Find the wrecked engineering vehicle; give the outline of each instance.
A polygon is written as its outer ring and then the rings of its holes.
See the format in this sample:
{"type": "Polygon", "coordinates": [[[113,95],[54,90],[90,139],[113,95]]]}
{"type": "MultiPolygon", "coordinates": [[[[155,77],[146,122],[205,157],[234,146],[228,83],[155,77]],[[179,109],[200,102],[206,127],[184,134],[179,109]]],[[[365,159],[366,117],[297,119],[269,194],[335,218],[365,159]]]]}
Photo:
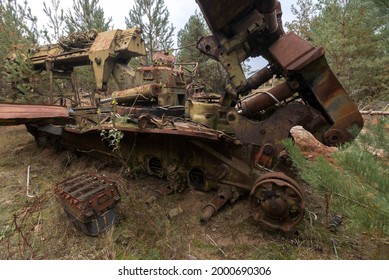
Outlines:
{"type": "MultiPolygon", "coordinates": [[[[135,70],[127,66],[130,59],[145,54],[143,42],[137,29],[109,31],[97,34],[90,47],[68,51],[62,49],[60,53],[36,55],[31,58],[35,66],[65,73],[77,65],[92,63],[98,89],[104,91],[111,74],[120,88],[109,98],[100,100],[98,108],[74,108],[67,119],[68,125],[57,126],[51,125],[58,120],[64,121],[63,112],[53,112],[50,118],[35,116],[34,122],[40,121],[39,125],[28,125],[28,129],[35,137],[38,143],[54,142],[68,148],[84,152],[98,152],[116,154],[132,169],[143,167],[149,174],[167,178],[167,187],[157,191],[164,194],[182,191],[187,186],[201,191],[217,190],[217,195],[204,207],[201,219],[204,223],[226,203],[236,201],[240,196],[249,195],[249,206],[255,220],[269,228],[277,230],[290,231],[303,219],[305,205],[302,192],[297,182],[281,172],[284,158],[282,141],[288,137],[291,127],[300,125],[309,131],[321,142],[332,147],[352,141],[355,135],[349,131],[354,127],[362,129],[363,121],[357,108],[328,66],[322,48],[317,48],[293,33],[283,33],[280,2],[273,0],[196,0],[213,34],[200,38],[197,44],[199,50],[222,64],[230,79],[222,96],[203,92],[192,91],[190,95],[185,94],[185,76],[183,72],[166,65],[141,67],[135,70]],[[261,56],[270,63],[246,80],[240,64],[247,58],[261,56]],[[286,81],[267,91],[254,94],[249,93],[275,76],[286,81]]],[[[16,115],[13,119],[8,116],[8,123],[22,123],[16,115]]],[[[0,108],[0,117],[5,120],[0,108]]]]}
{"type": "MultiPolygon", "coordinates": [[[[118,101],[127,104],[135,100],[140,101],[149,94],[153,95],[158,94],[159,99],[155,99],[159,106],[170,106],[183,105],[185,97],[185,84],[183,71],[174,68],[172,58],[167,55],[162,56],[158,53],[153,54],[155,65],[139,67],[135,69],[127,65],[132,58],[145,56],[146,52],[140,28],[131,28],[126,30],[115,30],[99,33],[94,31],[73,33],[66,37],[61,38],[58,44],[42,46],[36,49],[30,59],[36,71],[48,70],[50,77],[50,94],[52,99],[52,89],[54,79],[66,79],[77,80],[74,74],[74,68],[79,66],[92,65],[96,86],[98,93],[96,99],[107,91],[109,80],[113,77],[119,90],[115,91],[112,97],[118,101]]],[[[80,107],[82,103],[81,98],[75,89],[74,103],[80,107]]],[[[92,105],[97,105],[94,98],[92,98],[92,105]]]]}

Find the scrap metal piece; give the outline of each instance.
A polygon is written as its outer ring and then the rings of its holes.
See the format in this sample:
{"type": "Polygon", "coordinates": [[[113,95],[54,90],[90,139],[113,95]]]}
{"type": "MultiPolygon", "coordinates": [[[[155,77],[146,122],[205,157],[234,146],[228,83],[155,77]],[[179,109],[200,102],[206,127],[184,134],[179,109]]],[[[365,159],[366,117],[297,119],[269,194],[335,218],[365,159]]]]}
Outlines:
{"type": "Polygon", "coordinates": [[[355,137],[354,128],[361,129],[363,125],[363,119],[356,106],[329,67],[325,57],[325,49],[316,47],[292,32],[285,34],[282,29],[281,18],[282,13],[279,1],[275,0],[247,0],[238,2],[231,0],[216,0],[212,1],[196,0],[213,34],[199,39],[197,47],[200,51],[221,63],[229,76],[229,83],[226,88],[226,92],[233,99],[238,99],[238,95],[247,95],[249,90],[260,85],[273,76],[286,78],[285,85],[276,87],[265,94],[258,95],[246,100],[242,101],[242,111],[245,116],[252,117],[258,112],[265,109],[290,97],[297,92],[304,102],[319,111],[326,120],[328,124],[327,130],[318,141],[330,146],[336,146],[353,141],[355,137]],[[249,57],[255,57],[260,55],[269,61],[269,68],[262,69],[248,79],[244,76],[240,63],[249,57]]]}
{"type": "Polygon", "coordinates": [[[59,43],[62,48],[67,51],[76,48],[78,49],[83,48],[90,47],[93,43],[95,39],[98,34],[97,30],[93,29],[92,30],[86,31],[80,31],[72,33],[71,33],[67,36],[61,36],[59,39],[59,43]]]}
{"type": "Polygon", "coordinates": [[[67,178],[59,183],[55,186],[55,193],[60,203],[63,207],[66,213],[76,227],[87,235],[96,236],[104,230],[115,223],[117,219],[115,207],[120,200],[120,195],[115,182],[110,180],[103,176],[99,176],[84,172],[67,178]]]}
{"type": "Polygon", "coordinates": [[[14,104],[0,103],[0,125],[10,125],[29,124],[44,125],[53,124],[57,125],[68,124],[75,124],[75,119],[69,116],[69,112],[65,107],[57,106],[46,105],[24,104],[14,104]]]}
{"type": "MultiPolygon", "coordinates": [[[[212,1],[202,0],[196,0],[213,35],[201,37],[197,44],[197,48],[203,53],[215,59],[221,63],[228,74],[230,81],[228,93],[231,97],[236,98],[238,93],[244,95],[248,93],[249,87],[240,63],[249,57],[255,57],[262,54],[268,60],[270,56],[266,49],[284,33],[282,26],[281,17],[282,13],[280,3],[275,0],[246,0],[242,1],[226,0],[216,0],[212,1]]],[[[261,69],[258,74],[261,78],[257,77],[251,81],[253,85],[265,82],[267,77],[271,78],[272,74],[264,72],[261,69]]]]}
{"type": "Polygon", "coordinates": [[[178,216],[184,212],[184,210],[179,206],[177,206],[177,207],[170,210],[167,216],[169,218],[167,219],[172,219],[178,216]]]}
{"type": "Polygon", "coordinates": [[[282,173],[275,172],[273,173],[268,173],[260,177],[255,183],[249,197],[250,208],[253,214],[254,220],[274,230],[281,230],[285,232],[291,231],[302,219],[304,215],[305,209],[302,193],[298,185],[294,180],[282,173]]]}
{"type": "Polygon", "coordinates": [[[241,115],[235,110],[230,110],[227,115],[228,122],[238,139],[245,143],[252,143],[261,147],[260,151],[256,154],[255,163],[271,168],[276,161],[280,153],[284,148],[282,140],[287,138],[290,133],[290,129],[299,124],[309,131],[313,133],[318,140],[324,137],[320,134],[321,128],[325,128],[327,124],[322,115],[312,107],[298,102],[291,102],[275,111],[272,115],[263,121],[258,122],[241,115]]]}
{"type": "Polygon", "coordinates": [[[336,232],[338,228],[341,224],[342,223],[342,219],[343,219],[341,215],[337,214],[338,215],[334,215],[328,227],[331,232],[336,232]]]}
{"type": "Polygon", "coordinates": [[[89,55],[89,59],[93,64],[93,68],[95,76],[97,89],[105,91],[107,89],[107,85],[116,61],[120,60],[126,64],[129,62],[132,57],[141,56],[146,54],[145,51],[144,42],[140,35],[141,31],[138,27],[125,30],[113,30],[99,33],[96,38],[88,53],[89,55]]]}
{"type": "Polygon", "coordinates": [[[116,100],[118,102],[136,102],[137,100],[141,101],[142,100],[149,100],[160,94],[162,90],[162,86],[157,84],[146,84],[148,85],[144,85],[124,90],[112,92],[112,98],[116,100]]]}
{"type": "Polygon", "coordinates": [[[299,91],[304,99],[313,107],[319,110],[327,119],[328,123],[332,125],[327,131],[321,141],[327,145],[332,146],[337,146],[354,140],[356,134],[349,131],[353,128],[363,129],[363,119],[356,105],[349,96],[334,74],[331,70],[324,55],[324,49],[315,47],[294,33],[288,33],[275,42],[269,49],[285,76],[290,76],[298,73],[302,79],[299,91]]]}
{"type": "Polygon", "coordinates": [[[256,94],[242,100],[241,103],[242,115],[249,117],[253,117],[261,111],[282,101],[292,96],[293,93],[287,84],[288,83],[283,83],[265,92],[259,92],[256,94]]]}
{"type": "Polygon", "coordinates": [[[230,187],[225,187],[220,189],[215,197],[204,207],[202,216],[201,216],[200,220],[201,224],[206,224],[212,216],[230,200],[233,196],[233,191],[230,187]]]}

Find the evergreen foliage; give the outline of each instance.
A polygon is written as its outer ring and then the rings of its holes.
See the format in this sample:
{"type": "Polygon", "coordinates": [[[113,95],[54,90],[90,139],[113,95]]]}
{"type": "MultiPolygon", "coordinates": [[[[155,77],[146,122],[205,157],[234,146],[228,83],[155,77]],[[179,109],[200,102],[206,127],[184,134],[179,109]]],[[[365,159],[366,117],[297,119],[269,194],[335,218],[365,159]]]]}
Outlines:
{"type": "Polygon", "coordinates": [[[35,90],[38,82],[39,78],[32,68],[28,61],[29,53],[29,49],[33,48],[36,44],[40,33],[37,27],[37,18],[32,15],[31,10],[26,1],[21,4],[16,0],[9,0],[7,1],[0,1],[0,57],[3,62],[0,66],[0,83],[1,87],[0,98],[5,101],[30,102],[39,102],[41,101],[35,90]]]}
{"type": "Polygon", "coordinates": [[[45,38],[49,43],[58,42],[59,38],[64,35],[64,31],[63,29],[65,22],[65,15],[63,9],[60,9],[60,1],[62,0],[51,0],[50,3],[51,3],[51,7],[46,4],[46,2],[43,3],[44,7],[43,11],[49,19],[48,26],[50,28],[51,32],[49,34],[49,31],[46,26],[44,29],[44,34],[45,38]]]}
{"type": "Polygon", "coordinates": [[[198,39],[202,36],[209,35],[210,32],[206,25],[203,17],[200,13],[196,11],[194,15],[190,16],[189,20],[181,30],[177,34],[177,43],[180,50],[177,55],[177,60],[184,62],[193,61],[204,62],[209,58],[201,53],[196,49],[195,45],[198,39]]]}
{"type": "Polygon", "coordinates": [[[370,0],[366,1],[358,0],[353,1],[345,0],[318,0],[316,5],[312,5],[312,0],[298,0],[297,4],[300,8],[294,7],[292,11],[298,19],[286,25],[288,28],[303,36],[314,44],[325,48],[327,58],[333,70],[352,97],[363,104],[367,104],[378,107],[384,107],[389,100],[389,42],[389,21],[388,4],[383,0],[370,0]]]}
{"type": "Polygon", "coordinates": [[[104,10],[99,6],[99,0],[73,0],[73,4],[72,9],[68,9],[65,19],[67,32],[68,34],[73,32],[84,31],[88,31],[92,29],[98,30],[96,32],[101,32],[109,30],[111,28],[112,18],[106,19],[104,14],[104,10]]]}
{"type": "Polygon", "coordinates": [[[313,187],[322,195],[326,197],[330,211],[337,213],[341,213],[346,219],[348,227],[363,232],[369,232],[375,235],[389,235],[389,191],[388,187],[389,177],[389,171],[388,167],[389,157],[389,138],[388,131],[389,123],[388,119],[382,119],[375,125],[369,125],[366,132],[362,132],[355,142],[346,146],[341,148],[335,155],[335,163],[331,164],[324,159],[320,157],[313,161],[309,161],[304,158],[300,150],[294,144],[291,140],[285,141],[286,148],[293,161],[294,165],[297,169],[301,178],[313,187]]]}
{"type": "Polygon", "coordinates": [[[138,27],[142,29],[142,32],[145,43],[146,50],[151,58],[155,51],[170,51],[173,47],[173,40],[172,38],[174,30],[173,24],[169,23],[169,17],[170,15],[168,10],[164,3],[164,0],[135,0],[134,6],[129,12],[128,17],[124,18],[127,28],[138,27]]]}
{"type": "Polygon", "coordinates": [[[210,34],[210,32],[206,25],[205,21],[202,15],[196,11],[194,15],[191,16],[186,24],[177,34],[177,42],[179,51],[177,55],[177,60],[182,63],[193,62],[198,62],[199,64],[197,76],[195,77],[196,81],[206,83],[208,91],[221,92],[225,89],[223,88],[226,78],[226,73],[223,68],[218,62],[201,53],[195,46],[196,43],[200,37],[210,34]]]}
{"type": "Polygon", "coordinates": [[[310,41],[311,40],[310,35],[310,30],[313,16],[316,14],[316,7],[313,3],[313,0],[297,0],[296,5],[292,5],[291,8],[292,14],[296,15],[296,19],[291,22],[286,22],[285,25],[289,31],[292,31],[303,38],[310,41]]]}

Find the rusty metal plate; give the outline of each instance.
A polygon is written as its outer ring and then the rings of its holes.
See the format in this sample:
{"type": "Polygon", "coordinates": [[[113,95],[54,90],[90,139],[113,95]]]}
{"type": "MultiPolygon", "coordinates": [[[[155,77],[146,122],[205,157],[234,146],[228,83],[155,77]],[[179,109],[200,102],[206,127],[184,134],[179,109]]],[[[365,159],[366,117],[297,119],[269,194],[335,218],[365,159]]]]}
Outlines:
{"type": "Polygon", "coordinates": [[[322,112],[332,126],[325,134],[321,141],[327,145],[334,146],[340,145],[352,141],[355,137],[353,131],[353,127],[361,129],[363,126],[363,119],[357,107],[338,80],[330,68],[327,62],[322,48],[316,48],[312,45],[293,33],[289,33],[283,36],[269,48],[270,51],[284,72],[284,76],[289,76],[296,72],[300,74],[304,81],[306,89],[300,92],[304,100],[314,107],[322,112]]]}
{"type": "Polygon", "coordinates": [[[81,173],[68,178],[67,178],[59,183],[55,186],[55,193],[59,201],[66,211],[82,223],[86,223],[90,222],[108,210],[115,207],[120,200],[120,196],[117,187],[116,183],[103,176],[99,176],[88,173],[81,173]]]}
{"type": "MultiPolygon", "coordinates": [[[[174,122],[174,126],[167,124],[166,126],[158,121],[158,118],[151,118],[156,121],[154,123],[148,122],[145,128],[140,127],[128,124],[126,125],[116,124],[115,127],[117,129],[124,132],[150,134],[169,135],[186,136],[190,137],[206,139],[211,140],[223,140],[227,142],[234,142],[236,139],[222,132],[207,128],[205,126],[193,124],[188,122],[174,122]],[[157,126],[160,124],[160,127],[157,126]]],[[[64,128],[64,132],[69,132],[69,136],[76,139],[78,135],[85,134],[100,133],[101,130],[109,130],[114,128],[113,124],[108,123],[104,123],[98,127],[97,126],[82,130],[75,128],[68,127],[64,128]]]]}
{"type": "Polygon", "coordinates": [[[243,13],[253,5],[253,0],[242,0],[238,1],[234,0],[215,0],[211,1],[207,0],[196,0],[207,22],[211,29],[215,32],[221,29],[235,19],[239,15],[243,13]]]}
{"type": "Polygon", "coordinates": [[[291,32],[280,37],[274,44],[270,46],[269,50],[277,61],[280,66],[286,71],[296,71],[300,70],[304,67],[324,54],[324,50],[321,48],[317,48],[297,35],[291,32]]]}
{"type": "Polygon", "coordinates": [[[112,30],[110,31],[102,32],[98,34],[91,48],[90,49],[90,53],[101,51],[109,50],[113,45],[114,39],[118,31],[119,30],[112,30]]]}
{"type": "Polygon", "coordinates": [[[0,125],[8,125],[31,124],[43,125],[52,124],[74,124],[75,120],[69,116],[69,112],[65,107],[57,106],[45,105],[23,104],[6,104],[2,103],[4,104],[0,104],[0,125]]]}
{"type": "Polygon", "coordinates": [[[321,111],[325,112],[326,116],[331,120],[332,126],[326,133],[324,136],[324,143],[331,146],[341,145],[347,142],[351,142],[356,137],[354,129],[362,129],[364,122],[358,108],[351,98],[347,93],[334,74],[329,67],[324,55],[310,64],[303,68],[301,74],[321,107],[321,111]]]}
{"type": "Polygon", "coordinates": [[[75,217],[65,209],[65,212],[76,228],[86,235],[93,236],[97,236],[102,232],[112,226],[116,223],[118,219],[116,210],[117,209],[113,208],[108,210],[100,215],[97,216],[90,221],[86,223],[81,222],[75,217]]]}

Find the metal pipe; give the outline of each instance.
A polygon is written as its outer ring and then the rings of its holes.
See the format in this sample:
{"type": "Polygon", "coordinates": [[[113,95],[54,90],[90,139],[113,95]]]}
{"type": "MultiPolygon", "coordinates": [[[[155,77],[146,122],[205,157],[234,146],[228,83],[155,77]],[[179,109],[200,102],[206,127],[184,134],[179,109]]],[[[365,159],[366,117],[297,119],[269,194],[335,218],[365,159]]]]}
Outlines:
{"type": "Polygon", "coordinates": [[[239,92],[243,92],[248,91],[252,89],[256,89],[257,88],[269,80],[273,77],[273,75],[268,67],[264,67],[248,78],[245,83],[239,90],[239,92]]]}
{"type": "Polygon", "coordinates": [[[260,13],[264,15],[265,25],[266,23],[266,28],[269,33],[275,33],[278,29],[277,13],[276,9],[279,2],[276,0],[255,0],[254,2],[256,7],[260,13]]]}
{"type": "Polygon", "coordinates": [[[202,224],[206,224],[213,215],[229,201],[232,197],[233,193],[231,189],[227,187],[225,187],[220,189],[217,195],[204,207],[202,215],[200,219],[200,223],[202,224]]]}
{"type": "Polygon", "coordinates": [[[131,102],[137,100],[149,100],[150,98],[155,96],[161,93],[162,89],[161,85],[153,84],[146,84],[148,85],[144,85],[129,89],[118,91],[113,92],[111,97],[115,99],[119,102],[131,102]]]}
{"type": "Polygon", "coordinates": [[[99,102],[99,104],[111,103],[113,99],[111,98],[104,98],[106,99],[101,99],[99,102]]]}
{"type": "Polygon", "coordinates": [[[256,7],[259,11],[260,13],[265,14],[273,12],[276,8],[278,0],[254,0],[254,3],[256,7]]]}
{"type": "Polygon", "coordinates": [[[241,103],[242,114],[245,116],[250,117],[267,108],[274,105],[279,102],[285,100],[293,95],[292,91],[286,83],[283,83],[273,88],[266,92],[259,93],[248,98],[242,100],[241,103]]]}
{"type": "Polygon", "coordinates": [[[265,19],[266,28],[269,33],[273,33],[277,32],[278,28],[278,23],[276,11],[275,9],[274,11],[268,14],[264,14],[264,21],[265,19]]]}

